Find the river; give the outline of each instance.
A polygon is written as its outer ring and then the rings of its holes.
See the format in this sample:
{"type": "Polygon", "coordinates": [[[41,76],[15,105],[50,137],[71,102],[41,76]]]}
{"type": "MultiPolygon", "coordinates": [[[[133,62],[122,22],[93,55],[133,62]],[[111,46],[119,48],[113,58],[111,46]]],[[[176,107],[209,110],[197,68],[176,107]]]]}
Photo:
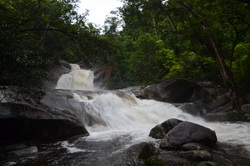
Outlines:
{"type": "Polygon", "coordinates": [[[153,100],[144,100],[136,98],[133,94],[125,90],[115,91],[104,90],[94,86],[94,76],[93,71],[80,69],[79,65],[72,65],[72,70],[69,74],[62,75],[58,82],[57,87],[58,91],[68,90],[72,90],[73,96],[78,104],[71,107],[80,110],[85,110],[81,115],[81,120],[91,135],[87,137],[78,137],[65,141],[59,142],[52,144],[43,144],[39,145],[39,155],[27,158],[23,158],[23,165],[52,165],[97,166],[128,165],[133,165],[137,160],[135,156],[131,156],[127,152],[130,146],[143,142],[153,142],[157,144],[158,141],[148,136],[150,131],[155,125],[159,124],[168,119],[175,118],[196,123],[211,129],[215,131],[220,145],[225,145],[223,147],[225,151],[232,151],[228,153],[237,160],[237,158],[250,161],[249,155],[250,153],[250,123],[244,123],[212,122],[207,122],[200,117],[196,117],[186,113],[173,105],[168,103],[160,102],[153,100]],[[78,92],[78,90],[84,91],[85,96],[78,92]]]}

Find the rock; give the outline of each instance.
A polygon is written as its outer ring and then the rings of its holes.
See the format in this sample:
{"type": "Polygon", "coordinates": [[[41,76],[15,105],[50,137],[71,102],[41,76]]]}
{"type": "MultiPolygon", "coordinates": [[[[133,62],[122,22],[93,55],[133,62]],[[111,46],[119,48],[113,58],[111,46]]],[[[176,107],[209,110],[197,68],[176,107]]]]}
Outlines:
{"type": "Polygon", "coordinates": [[[209,151],[211,150],[207,147],[201,144],[197,143],[191,143],[193,142],[185,144],[182,146],[182,150],[188,151],[195,150],[204,150],[209,151]]]}
{"type": "Polygon", "coordinates": [[[162,125],[160,125],[162,124],[158,125],[151,129],[149,136],[156,139],[163,139],[165,136],[166,132],[162,125]]]}
{"type": "Polygon", "coordinates": [[[212,111],[213,110],[217,109],[231,102],[230,97],[228,93],[223,93],[225,94],[219,95],[215,98],[209,103],[209,107],[212,111]]]}
{"type": "Polygon", "coordinates": [[[6,153],[10,151],[21,149],[23,149],[27,147],[25,144],[21,143],[20,144],[16,144],[4,145],[0,145],[0,153],[6,153]]]}
{"type": "Polygon", "coordinates": [[[187,159],[187,160],[192,161],[211,161],[212,159],[212,154],[209,152],[205,150],[193,150],[189,151],[184,151],[180,152],[180,156],[187,159]]]}
{"type": "Polygon", "coordinates": [[[150,143],[148,143],[145,145],[144,146],[141,150],[138,156],[138,159],[147,159],[156,154],[157,152],[157,150],[154,144],[150,143]]]}
{"type": "Polygon", "coordinates": [[[107,124],[98,114],[95,115],[87,112],[86,110],[86,106],[83,102],[79,102],[79,100],[75,98],[81,96],[87,98],[87,100],[93,100],[94,97],[99,94],[105,93],[106,92],[102,92],[86,91],[58,90],[50,90],[52,91],[47,91],[46,95],[41,101],[41,103],[49,107],[50,108],[57,110],[70,118],[74,118],[78,120],[81,123],[85,125],[91,126],[96,124],[100,124],[104,126],[108,125],[107,124]]]}
{"type": "Polygon", "coordinates": [[[245,104],[241,106],[242,111],[246,112],[250,112],[250,104],[245,104]]]}
{"type": "Polygon", "coordinates": [[[219,165],[214,162],[208,161],[204,161],[197,164],[199,165],[196,166],[217,166],[219,165]]]}
{"type": "Polygon", "coordinates": [[[141,142],[141,143],[130,146],[126,151],[127,155],[128,153],[130,157],[132,154],[132,156],[136,156],[140,153],[143,148],[143,147],[148,146],[146,145],[150,143],[145,142],[141,142]]]}
{"type": "Polygon", "coordinates": [[[196,116],[201,116],[201,117],[207,114],[207,107],[204,103],[200,102],[197,102],[193,103],[187,103],[181,104],[178,108],[182,110],[182,111],[190,114],[196,116]]]}
{"type": "Polygon", "coordinates": [[[5,163],[4,162],[3,166],[14,166],[19,165],[15,162],[13,161],[9,161],[5,163]]]}
{"type": "Polygon", "coordinates": [[[242,112],[242,113],[245,117],[246,120],[250,121],[250,104],[245,104],[241,106],[242,112]]]}
{"type": "Polygon", "coordinates": [[[174,103],[178,103],[189,102],[193,99],[199,95],[199,93],[198,93],[201,89],[201,87],[200,86],[196,84],[191,82],[184,79],[170,79],[158,84],[152,85],[147,86],[143,91],[143,97],[147,99],[154,99],[160,101],[174,103]]]}
{"type": "Polygon", "coordinates": [[[181,122],[170,131],[168,133],[161,141],[160,146],[161,148],[172,149],[180,148],[182,145],[187,143],[194,142],[202,144],[207,146],[210,147],[214,146],[217,141],[217,138],[215,132],[205,127],[194,123],[188,122],[181,122]]]}
{"type": "Polygon", "coordinates": [[[217,112],[219,113],[214,112],[213,113],[209,113],[203,118],[207,121],[221,121],[219,122],[224,121],[233,121],[238,120],[235,118],[237,118],[236,114],[233,112],[217,112]]]}
{"type": "Polygon", "coordinates": [[[128,87],[122,90],[124,90],[129,91],[134,94],[137,98],[143,98],[143,88],[144,90],[145,86],[131,86],[133,87],[128,87]]]}
{"type": "Polygon", "coordinates": [[[187,165],[191,165],[191,162],[190,161],[186,159],[181,157],[175,153],[166,151],[167,152],[163,152],[157,155],[152,156],[148,161],[146,161],[145,165],[164,165],[162,166],[167,165],[172,166],[187,165]]]}
{"type": "Polygon", "coordinates": [[[177,119],[171,118],[173,119],[170,119],[164,122],[159,125],[156,126],[152,129],[151,130],[149,136],[150,136],[156,139],[163,139],[168,132],[182,121],[177,119]]]}
{"type": "Polygon", "coordinates": [[[14,151],[8,153],[8,156],[15,157],[22,157],[27,156],[34,155],[38,153],[38,148],[36,146],[32,146],[30,147],[14,151]]]}
{"type": "Polygon", "coordinates": [[[44,83],[44,88],[47,89],[54,89],[56,87],[57,83],[57,82],[62,74],[66,74],[70,72],[71,71],[71,67],[69,63],[63,60],[59,60],[59,64],[54,66],[49,70],[48,75],[48,80],[45,80],[44,83]]]}
{"type": "Polygon", "coordinates": [[[84,126],[81,122],[76,114],[72,114],[68,111],[63,111],[52,108],[46,106],[41,104],[36,106],[27,104],[9,103],[0,103],[0,133],[1,131],[0,139],[0,143],[12,143],[26,141],[32,141],[47,140],[45,141],[54,140],[60,140],[65,139],[71,137],[75,135],[88,135],[88,133],[84,126]]]}

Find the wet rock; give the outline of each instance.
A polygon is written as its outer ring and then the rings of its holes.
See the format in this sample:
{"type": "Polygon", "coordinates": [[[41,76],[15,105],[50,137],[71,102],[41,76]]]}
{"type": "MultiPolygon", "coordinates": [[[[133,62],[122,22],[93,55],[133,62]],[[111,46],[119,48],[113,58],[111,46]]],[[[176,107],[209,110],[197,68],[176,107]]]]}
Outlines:
{"type": "Polygon", "coordinates": [[[65,139],[71,137],[75,135],[88,135],[88,132],[78,118],[76,114],[70,114],[66,110],[63,112],[54,108],[50,108],[46,106],[41,104],[36,106],[28,104],[6,103],[0,103],[0,113],[3,109],[4,114],[0,114],[0,144],[11,143],[26,141],[32,141],[47,140],[45,141],[54,140],[58,140],[65,139]]]}
{"type": "Polygon", "coordinates": [[[250,121],[250,104],[245,104],[241,106],[242,112],[244,115],[246,120],[250,121]]]}
{"type": "Polygon", "coordinates": [[[202,116],[206,115],[207,111],[207,107],[204,103],[200,102],[196,102],[194,103],[185,103],[180,105],[179,108],[180,109],[185,112],[195,116],[202,116]]]}
{"type": "Polygon", "coordinates": [[[23,149],[27,147],[25,144],[21,143],[20,144],[16,144],[4,145],[0,145],[0,153],[6,153],[10,151],[21,149],[23,149]]]}
{"type": "Polygon", "coordinates": [[[210,102],[209,105],[210,109],[213,110],[217,109],[231,102],[230,97],[228,93],[223,93],[225,94],[219,95],[210,102]]]}
{"type": "Polygon", "coordinates": [[[204,118],[205,120],[210,121],[233,121],[237,120],[238,117],[237,116],[235,112],[214,112],[212,113],[208,113],[204,118]]]}
{"type": "Polygon", "coordinates": [[[212,154],[209,152],[205,150],[192,150],[190,151],[184,151],[180,152],[180,156],[188,160],[193,161],[208,161],[212,160],[212,154]]]}
{"type": "Polygon", "coordinates": [[[152,143],[146,143],[141,150],[138,156],[139,159],[147,159],[156,154],[157,152],[158,154],[158,151],[154,144],[152,143]]]}
{"type": "Polygon", "coordinates": [[[50,108],[55,109],[61,112],[66,116],[69,116],[69,118],[74,118],[85,125],[91,126],[97,124],[105,126],[108,124],[97,114],[92,114],[87,111],[86,112],[86,107],[85,103],[79,101],[76,96],[81,96],[87,100],[93,100],[96,96],[97,95],[105,93],[106,92],[101,92],[74,90],[76,91],[68,90],[50,90],[52,91],[47,91],[46,95],[41,101],[41,103],[49,107],[50,108]]]}
{"type": "Polygon", "coordinates": [[[197,164],[199,165],[196,166],[217,166],[219,165],[214,162],[208,161],[204,161],[197,164]]]}
{"type": "Polygon", "coordinates": [[[250,104],[245,104],[241,106],[242,111],[246,112],[250,112],[250,104]]]}
{"type": "Polygon", "coordinates": [[[130,147],[126,150],[127,154],[130,155],[136,156],[142,151],[143,147],[148,146],[146,145],[150,143],[145,142],[141,142],[143,143],[136,144],[130,147]]]}
{"type": "Polygon", "coordinates": [[[189,102],[191,101],[198,96],[199,96],[199,93],[198,93],[201,89],[202,88],[198,85],[189,81],[182,79],[170,79],[161,83],[147,86],[143,91],[143,97],[149,99],[154,99],[160,101],[174,103],[178,103],[189,102]]]}
{"type": "Polygon", "coordinates": [[[8,156],[15,157],[22,157],[27,156],[34,155],[38,153],[38,148],[36,146],[32,146],[30,147],[14,151],[9,152],[8,155],[8,156]]]}
{"type": "Polygon", "coordinates": [[[168,165],[172,166],[185,165],[190,165],[191,163],[190,161],[182,157],[181,158],[178,154],[171,152],[169,152],[165,151],[167,152],[163,152],[157,155],[152,156],[148,161],[147,160],[145,165],[168,165]]]}
{"type": "Polygon", "coordinates": [[[156,126],[152,129],[151,130],[149,136],[150,136],[156,139],[163,139],[168,132],[182,121],[177,119],[171,118],[173,119],[170,119],[164,122],[159,125],[156,126]]]}
{"type": "Polygon", "coordinates": [[[181,122],[170,131],[168,133],[161,141],[160,146],[161,148],[172,149],[180,148],[182,145],[187,143],[194,142],[198,143],[211,147],[217,142],[217,138],[215,132],[205,127],[194,123],[188,122],[181,122]]]}
{"type": "Polygon", "coordinates": [[[151,129],[149,136],[154,138],[157,139],[163,139],[166,133],[166,132],[162,125],[160,125],[162,124],[158,125],[151,129]]]}
{"type": "Polygon", "coordinates": [[[57,83],[57,82],[62,74],[65,74],[70,72],[71,71],[71,67],[69,63],[63,60],[59,60],[58,64],[52,67],[48,73],[48,78],[45,82],[44,80],[44,88],[47,89],[54,89],[56,87],[57,83]]]}
{"type": "Polygon", "coordinates": [[[185,144],[184,144],[181,149],[186,151],[195,150],[204,150],[209,151],[211,150],[207,147],[201,144],[197,143],[191,143],[193,142],[185,144]]]}
{"type": "Polygon", "coordinates": [[[143,98],[143,88],[144,90],[145,86],[131,86],[133,87],[128,87],[122,90],[124,90],[129,91],[134,94],[137,98],[143,98]]]}

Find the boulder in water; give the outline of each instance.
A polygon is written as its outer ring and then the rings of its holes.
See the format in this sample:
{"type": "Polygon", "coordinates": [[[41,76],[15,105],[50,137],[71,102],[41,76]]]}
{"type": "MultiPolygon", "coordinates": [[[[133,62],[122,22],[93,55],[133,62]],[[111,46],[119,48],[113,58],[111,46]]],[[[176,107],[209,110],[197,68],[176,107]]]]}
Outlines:
{"type": "Polygon", "coordinates": [[[0,106],[0,143],[11,143],[25,141],[43,141],[60,140],[68,138],[77,135],[88,135],[87,131],[83,125],[78,119],[76,115],[70,114],[65,110],[64,112],[54,109],[53,109],[41,104],[38,106],[33,106],[28,104],[6,103],[1,103],[0,106]]]}
{"type": "Polygon", "coordinates": [[[177,119],[171,118],[173,119],[170,119],[156,126],[152,129],[151,130],[149,136],[150,136],[156,139],[163,139],[168,132],[182,121],[177,119]]]}
{"type": "Polygon", "coordinates": [[[180,148],[182,145],[187,143],[194,142],[199,143],[206,146],[210,147],[214,146],[217,141],[217,138],[215,132],[203,126],[193,123],[185,121],[180,123],[176,126],[170,131],[167,134],[161,141],[160,146],[161,148],[172,149],[180,148]]]}
{"type": "Polygon", "coordinates": [[[174,103],[179,103],[188,102],[198,95],[197,91],[201,90],[201,87],[200,86],[196,84],[191,82],[184,79],[170,79],[161,83],[147,86],[143,91],[143,97],[149,99],[154,99],[160,101],[174,103]]]}

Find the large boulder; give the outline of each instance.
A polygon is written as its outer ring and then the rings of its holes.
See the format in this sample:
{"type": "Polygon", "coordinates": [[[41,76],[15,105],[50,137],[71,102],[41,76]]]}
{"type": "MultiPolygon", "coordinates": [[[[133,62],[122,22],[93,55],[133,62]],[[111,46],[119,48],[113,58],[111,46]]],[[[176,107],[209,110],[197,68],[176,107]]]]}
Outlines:
{"type": "Polygon", "coordinates": [[[60,111],[56,109],[50,108],[44,105],[40,104],[36,106],[28,104],[20,103],[0,103],[0,143],[11,143],[25,141],[42,141],[46,140],[47,141],[67,139],[68,138],[77,135],[88,135],[88,132],[83,125],[76,114],[69,113],[68,111],[60,111]]]}
{"type": "Polygon", "coordinates": [[[151,129],[149,136],[150,136],[156,139],[163,139],[168,132],[177,125],[183,121],[177,119],[171,118],[173,119],[168,119],[168,120],[158,125],[151,129]]]}
{"type": "Polygon", "coordinates": [[[108,124],[97,114],[93,114],[90,110],[86,109],[87,105],[83,102],[81,102],[82,98],[89,100],[93,100],[94,99],[96,95],[105,93],[107,92],[101,92],[74,90],[76,91],[70,90],[52,90],[46,92],[46,96],[41,100],[41,103],[47,106],[56,110],[58,110],[61,112],[65,112],[66,115],[70,116],[74,116],[78,119],[85,125],[90,126],[98,124],[105,126],[108,124]]]}
{"type": "Polygon", "coordinates": [[[180,123],[167,133],[167,135],[161,141],[160,146],[161,148],[172,149],[179,148],[184,144],[192,142],[200,143],[201,144],[210,147],[214,146],[217,141],[217,138],[215,132],[203,126],[190,122],[185,121],[180,123]]]}
{"type": "Polygon", "coordinates": [[[201,88],[200,86],[196,84],[191,82],[184,79],[170,79],[161,83],[147,86],[143,91],[143,97],[149,99],[154,99],[160,101],[174,103],[178,103],[189,102],[193,100],[200,95],[199,94],[198,92],[202,89],[201,88]]]}

